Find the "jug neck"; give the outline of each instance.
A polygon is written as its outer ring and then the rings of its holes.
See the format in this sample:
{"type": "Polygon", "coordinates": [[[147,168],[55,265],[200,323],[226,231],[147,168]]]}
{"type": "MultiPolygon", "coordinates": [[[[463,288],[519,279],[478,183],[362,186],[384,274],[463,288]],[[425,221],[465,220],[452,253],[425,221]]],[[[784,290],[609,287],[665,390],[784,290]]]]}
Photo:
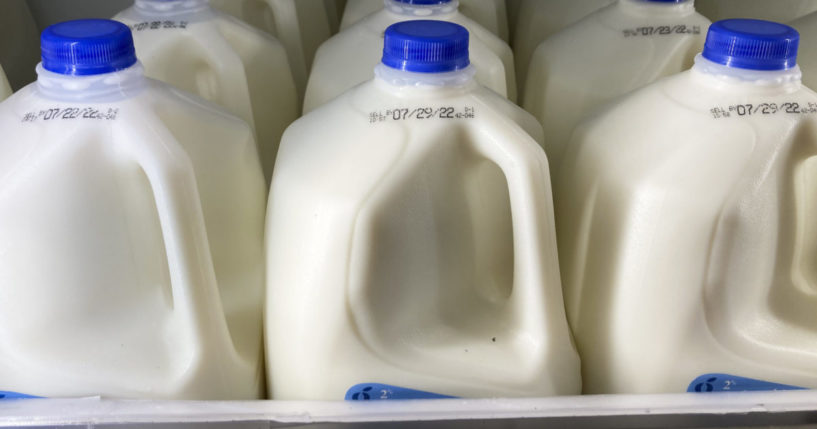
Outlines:
{"type": "Polygon", "coordinates": [[[459,4],[459,0],[453,0],[449,2],[440,4],[426,5],[404,3],[396,0],[384,0],[384,8],[390,12],[405,18],[429,18],[431,19],[456,12],[459,4]]]}
{"type": "Polygon", "coordinates": [[[61,101],[88,102],[106,102],[117,101],[132,97],[138,93],[146,86],[147,82],[142,65],[138,62],[132,66],[116,72],[83,76],[65,75],[48,71],[40,63],[36,69],[38,76],[36,84],[39,92],[45,97],[61,101]]]}
{"type": "Polygon", "coordinates": [[[134,7],[139,12],[149,15],[171,16],[175,15],[190,14],[207,10],[210,10],[210,0],[135,0],[134,7]]]}
{"type": "Polygon", "coordinates": [[[378,87],[397,94],[404,95],[434,96],[439,95],[447,95],[469,91],[477,85],[474,78],[476,71],[472,65],[463,69],[450,72],[436,73],[419,73],[395,69],[379,63],[375,68],[375,83],[378,87]]]}
{"type": "Polygon", "coordinates": [[[745,93],[765,94],[788,93],[799,90],[802,85],[802,76],[799,66],[784,70],[755,70],[730,67],[710,61],[699,54],[695,58],[695,62],[692,71],[694,77],[704,83],[723,90],[735,90],[745,93]]]}
{"type": "Polygon", "coordinates": [[[618,7],[626,13],[644,17],[672,17],[689,15],[695,12],[694,0],[684,0],[676,2],[670,1],[627,0],[618,0],[618,7]]]}

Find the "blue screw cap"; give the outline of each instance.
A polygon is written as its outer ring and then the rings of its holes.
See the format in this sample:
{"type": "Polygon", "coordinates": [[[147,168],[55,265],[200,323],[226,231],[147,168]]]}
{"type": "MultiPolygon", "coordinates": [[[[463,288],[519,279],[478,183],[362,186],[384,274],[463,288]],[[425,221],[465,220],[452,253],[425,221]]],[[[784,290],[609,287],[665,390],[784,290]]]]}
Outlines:
{"type": "Polygon", "coordinates": [[[702,56],[710,61],[730,67],[755,70],[785,70],[795,67],[800,35],[794,28],[783,24],[769,21],[750,19],[728,19],[713,23],[709,28],[702,56]]]}
{"type": "Polygon", "coordinates": [[[43,68],[52,72],[67,75],[93,75],[114,72],[130,67],[137,61],[131,30],[126,25],[116,21],[101,19],[84,19],[58,23],[46,28],[41,35],[41,51],[43,68]]]}
{"type": "Polygon", "coordinates": [[[466,68],[470,64],[468,51],[469,39],[469,33],[463,26],[446,21],[424,20],[414,20],[396,23],[386,29],[385,33],[382,63],[391,68],[413,72],[427,73],[449,72],[466,68]]]}

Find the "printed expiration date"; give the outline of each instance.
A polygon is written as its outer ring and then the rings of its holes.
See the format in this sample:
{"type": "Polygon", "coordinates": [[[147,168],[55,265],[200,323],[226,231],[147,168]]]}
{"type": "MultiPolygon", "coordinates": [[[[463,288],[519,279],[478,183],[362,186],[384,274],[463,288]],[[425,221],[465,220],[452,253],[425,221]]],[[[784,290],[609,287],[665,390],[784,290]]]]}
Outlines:
{"type": "Polygon", "coordinates": [[[369,122],[373,123],[397,120],[420,119],[418,120],[431,119],[471,119],[475,118],[475,112],[473,107],[464,107],[461,111],[454,107],[440,107],[436,108],[428,107],[421,107],[417,108],[399,108],[370,112],[368,116],[369,122]]]}
{"type": "Polygon", "coordinates": [[[136,32],[148,30],[169,29],[186,29],[190,23],[187,21],[172,21],[168,20],[162,21],[157,20],[155,21],[150,21],[140,22],[136,24],[131,25],[131,30],[136,32]]]}
{"type": "Polygon", "coordinates": [[[58,120],[92,119],[95,120],[115,120],[119,112],[117,108],[100,109],[88,107],[81,108],[77,107],[67,107],[65,108],[54,108],[32,112],[28,112],[23,115],[22,122],[30,122],[58,120]]]}
{"type": "Polygon", "coordinates": [[[800,115],[817,113],[817,103],[811,102],[804,104],[796,102],[786,102],[784,103],[767,103],[730,105],[726,107],[714,107],[710,109],[710,113],[714,119],[728,118],[734,116],[770,115],[785,114],[793,114],[800,115]]]}
{"type": "Polygon", "coordinates": [[[682,24],[678,25],[645,26],[632,29],[627,29],[623,30],[624,37],[633,37],[656,36],[680,34],[689,34],[696,35],[701,34],[701,26],[689,26],[682,24]]]}

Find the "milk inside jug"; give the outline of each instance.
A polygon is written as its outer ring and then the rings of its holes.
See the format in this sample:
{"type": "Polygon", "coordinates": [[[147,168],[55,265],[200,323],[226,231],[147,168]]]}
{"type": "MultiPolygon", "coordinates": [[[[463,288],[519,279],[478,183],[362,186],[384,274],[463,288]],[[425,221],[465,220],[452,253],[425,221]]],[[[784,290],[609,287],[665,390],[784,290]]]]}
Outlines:
{"type": "Polygon", "coordinates": [[[272,37],[210,7],[208,0],[136,0],[134,6],[122,12],[114,18],[132,27],[137,52],[148,76],[161,80],[223,106],[229,111],[252,125],[256,133],[258,148],[266,177],[270,179],[281,135],[286,127],[299,116],[299,102],[283,46],[272,37]]]}
{"type": "Polygon", "coordinates": [[[817,278],[814,267],[817,232],[813,220],[817,212],[817,94],[801,85],[796,59],[798,34],[787,25],[755,20],[724,20],[711,25],[703,52],[690,70],[662,80],[632,93],[577,129],[561,170],[556,212],[567,312],[582,358],[585,393],[646,393],[754,389],[759,385],[817,387],[817,278]]]}
{"type": "MultiPolygon", "coordinates": [[[[504,0],[459,0],[459,9],[462,14],[472,19],[505,41],[509,42],[509,35],[507,11],[504,0]]],[[[376,12],[384,7],[384,0],[347,0],[341,23],[341,30],[346,28],[368,15],[376,12]]],[[[441,3],[436,0],[424,2],[430,4],[441,3]]],[[[416,0],[412,3],[421,4],[416,0]]]]}
{"type": "Polygon", "coordinates": [[[732,18],[746,18],[765,19],[782,22],[787,22],[810,13],[817,11],[817,0],[780,0],[776,1],[760,0],[696,0],[696,8],[704,15],[713,21],[732,18]]]}
{"type": "Polygon", "coordinates": [[[354,400],[457,396],[535,396],[579,393],[579,363],[565,319],[558,268],[547,159],[541,147],[541,128],[528,113],[475,82],[468,58],[468,32],[454,23],[421,20],[397,23],[386,29],[383,56],[373,81],[360,85],[293,123],[284,134],[271,189],[267,221],[267,302],[266,325],[269,386],[275,399],[354,400]]]}
{"type": "Polygon", "coordinates": [[[567,26],[572,24],[591,13],[607,5],[612,4],[616,0],[518,0],[516,16],[511,22],[516,23],[512,40],[512,46],[514,51],[515,67],[519,92],[524,91],[524,87],[531,57],[537,46],[549,36],[567,26]]]}
{"type": "Polygon", "coordinates": [[[330,14],[327,9],[326,0],[212,0],[215,7],[240,19],[274,36],[283,43],[286,49],[299,94],[303,93],[315,53],[319,46],[332,35],[330,14]]]}
{"type": "Polygon", "coordinates": [[[1,101],[11,95],[12,91],[8,81],[4,72],[2,66],[0,66],[0,101],[1,101]]]}
{"type": "Polygon", "coordinates": [[[387,0],[386,7],[360,21],[329,39],[318,49],[307,87],[303,112],[309,112],[357,85],[372,79],[374,67],[379,63],[383,45],[383,32],[390,25],[402,21],[422,19],[449,21],[464,26],[471,35],[470,47],[471,61],[476,71],[476,81],[512,100],[516,100],[516,86],[513,68],[513,53],[507,44],[475,22],[459,13],[456,0],[387,0]]]}
{"type": "Polygon", "coordinates": [[[540,120],[545,131],[546,152],[550,161],[551,169],[557,178],[565,147],[576,124],[594,109],[632,90],[643,86],[661,77],[673,74],[689,68],[703,44],[709,21],[696,12],[692,0],[620,0],[616,3],[602,9],[550,37],[538,46],[532,57],[522,106],[540,120]]]}
{"type": "Polygon", "coordinates": [[[108,19],[64,22],[47,28],[42,35],[42,63],[37,67],[38,79],[0,104],[0,283],[0,377],[3,389],[41,396],[102,396],[161,399],[254,399],[263,394],[262,327],[264,182],[250,127],[210,103],[143,76],[143,68],[136,59],[130,31],[125,25],[108,19]]]}

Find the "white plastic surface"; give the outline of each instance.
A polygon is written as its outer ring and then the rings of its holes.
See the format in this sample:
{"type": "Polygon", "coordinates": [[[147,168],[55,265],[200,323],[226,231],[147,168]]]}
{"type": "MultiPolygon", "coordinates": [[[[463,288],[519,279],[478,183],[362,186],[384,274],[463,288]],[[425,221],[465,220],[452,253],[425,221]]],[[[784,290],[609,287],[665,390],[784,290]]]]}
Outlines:
{"type": "MultiPolygon", "coordinates": [[[[507,42],[509,41],[509,35],[507,11],[505,4],[505,0],[459,0],[459,9],[462,14],[472,19],[507,42]]],[[[357,22],[366,16],[383,8],[384,0],[347,0],[341,23],[341,30],[346,28],[357,22]]]]}
{"type": "Polygon", "coordinates": [[[320,45],[332,35],[330,17],[324,0],[212,0],[212,5],[274,36],[283,43],[286,49],[299,94],[303,94],[315,53],[320,45]]]}
{"type": "Polygon", "coordinates": [[[468,78],[462,80],[450,75],[449,83],[427,82],[428,74],[403,72],[380,65],[376,77],[297,120],[285,133],[271,188],[267,222],[267,347],[274,352],[268,362],[269,387],[273,398],[339,400],[357,383],[383,383],[451,396],[537,396],[579,393],[579,364],[565,320],[559,277],[547,160],[541,146],[541,127],[528,113],[468,78]]]}
{"type": "Polygon", "coordinates": [[[174,401],[115,401],[96,398],[11,401],[0,401],[0,426],[39,425],[81,425],[94,426],[132,424],[126,427],[186,427],[177,424],[194,424],[198,427],[245,427],[241,422],[264,422],[260,427],[291,427],[295,425],[313,425],[319,427],[346,427],[352,423],[381,423],[375,427],[405,427],[408,423],[415,427],[447,427],[458,428],[475,426],[491,428],[541,427],[544,423],[556,427],[606,428],[636,427],[640,428],[695,427],[779,427],[792,425],[812,429],[817,420],[817,391],[781,391],[704,394],[640,395],[597,395],[507,399],[480,399],[364,402],[238,401],[214,402],[174,401]]]}
{"type": "Polygon", "coordinates": [[[681,3],[647,2],[638,0],[620,0],[615,4],[601,9],[550,37],[537,48],[532,58],[522,105],[541,122],[545,131],[546,151],[554,174],[559,171],[564,151],[575,126],[596,108],[620,96],[654,81],[661,77],[677,73],[690,67],[696,54],[701,51],[709,23],[707,19],[696,13],[692,1],[681,3]]]}
{"type": "Polygon", "coordinates": [[[39,80],[16,93],[0,105],[0,251],[0,277],[5,285],[0,292],[0,377],[3,389],[41,396],[102,395],[127,398],[254,399],[263,394],[261,317],[263,289],[262,243],[265,187],[250,127],[210,104],[143,76],[139,64],[120,72],[81,77],[63,76],[39,68],[39,80]]]}
{"type": "Polygon", "coordinates": [[[0,66],[0,101],[1,101],[11,95],[12,91],[8,81],[1,65],[0,66]]]}
{"type": "Polygon", "coordinates": [[[309,112],[338,96],[350,88],[372,79],[374,67],[381,62],[383,48],[383,33],[388,26],[401,21],[421,19],[433,19],[453,22],[468,28],[470,40],[469,47],[471,64],[475,67],[477,81],[496,92],[512,100],[516,100],[516,86],[513,68],[513,55],[509,46],[496,36],[456,10],[456,1],[450,4],[430,6],[407,5],[397,2],[390,2],[389,7],[372,14],[326,41],[318,50],[307,88],[303,112],[309,112]]]}
{"type": "Polygon", "coordinates": [[[817,1],[811,0],[695,0],[696,6],[699,12],[713,21],[732,18],[752,18],[770,20],[785,23],[802,16],[817,11],[817,1]]]}
{"type": "Polygon", "coordinates": [[[524,91],[530,60],[537,46],[549,36],[572,24],[596,10],[612,3],[617,0],[517,0],[517,16],[513,30],[513,36],[512,45],[514,53],[518,89],[520,93],[524,91]]]}
{"type": "Polygon", "coordinates": [[[812,191],[817,185],[817,94],[801,85],[797,68],[782,72],[740,71],[715,64],[699,56],[693,69],[662,80],[629,95],[577,129],[560,173],[557,209],[560,252],[567,312],[582,357],[584,393],[652,393],[684,391],[692,380],[706,373],[722,373],[802,387],[817,387],[817,283],[813,261],[817,240],[812,220],[817,209],[812,191]]]}
{"type": "Polygon", "coordinates": [[[132,27],[137,55],[144,65],[148,76],[158,79],[217,103],[253,126],[257,137],[258,148],[267,182],[271,176],[281,135],[287,126],[298,117],[299,102],[284,48],[276,39],[225,14],[212,11],[206,1],[168,2],[149,0],[138,0],[135,6],[120,13],[114,18],[132,27]],[[159,28],[152,28],[151,22],[161,22],[159,28]],[[166,21],[172,23],[171,29],[165,26],[166,21]]]}

